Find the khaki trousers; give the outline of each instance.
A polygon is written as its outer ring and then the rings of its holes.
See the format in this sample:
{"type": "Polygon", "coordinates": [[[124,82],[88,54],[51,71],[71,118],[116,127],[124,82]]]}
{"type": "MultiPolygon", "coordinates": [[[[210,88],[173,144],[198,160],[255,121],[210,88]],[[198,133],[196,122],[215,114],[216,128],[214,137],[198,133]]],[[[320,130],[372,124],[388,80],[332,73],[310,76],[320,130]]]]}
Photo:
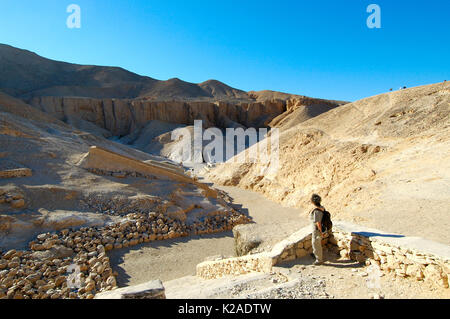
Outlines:
{"type": "Polygon", "coordinates": [[[321,234],[319,230],[314,230],[312,234],[312,244],[313,252],[316,257],[316,261],[321,262],[323,262],[323,255],[322,242],[322,238],[321,234]]]}

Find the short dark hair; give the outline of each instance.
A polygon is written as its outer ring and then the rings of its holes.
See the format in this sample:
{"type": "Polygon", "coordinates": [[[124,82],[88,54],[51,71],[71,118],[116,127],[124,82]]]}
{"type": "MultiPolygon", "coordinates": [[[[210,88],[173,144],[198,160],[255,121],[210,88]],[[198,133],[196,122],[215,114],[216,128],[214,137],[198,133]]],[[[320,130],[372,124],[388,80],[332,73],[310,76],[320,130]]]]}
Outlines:
{"type": "Polygon", "coordinates": [[[315,194],[313,194],[311,198],[311,201],[314,205],[319,206],[321,205],[321,197],[319,195],[315,194]]]}

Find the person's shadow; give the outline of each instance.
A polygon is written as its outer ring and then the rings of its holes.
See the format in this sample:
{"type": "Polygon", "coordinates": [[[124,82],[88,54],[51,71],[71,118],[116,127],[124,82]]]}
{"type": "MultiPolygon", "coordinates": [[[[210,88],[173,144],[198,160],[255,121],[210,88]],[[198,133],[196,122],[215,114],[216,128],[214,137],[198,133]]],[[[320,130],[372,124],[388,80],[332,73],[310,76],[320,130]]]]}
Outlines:
{"type": "MultiPolygon", "coordinates": [[[[363,267],[363,264],[357,261],[349,259],[344,258],[340,258],[339,254],[329,250],[324,247],[323,254],[325,262],[321,266],[331,267],[336,268],[346,268],[350,269],[355,268],[359,268],[363,267]]],[[[291,261],[287,261],[276,265],[278,267],[287,268],[291,268],[297,265],[304,266],[312,266],[316,258],[311,255],[307,254],[309,255],[291,261]]]]}

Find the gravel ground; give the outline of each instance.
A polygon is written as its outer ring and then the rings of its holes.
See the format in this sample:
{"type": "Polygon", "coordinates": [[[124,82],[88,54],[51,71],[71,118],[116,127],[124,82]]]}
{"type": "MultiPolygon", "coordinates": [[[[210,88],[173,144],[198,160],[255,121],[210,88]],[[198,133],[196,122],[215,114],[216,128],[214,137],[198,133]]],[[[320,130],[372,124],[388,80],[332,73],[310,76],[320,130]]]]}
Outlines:
{"type": "Polygon", "coordinates": [[[228,277],[211,280],[206,280],[193,276],[181,278],[163,283],[166,288],[166,294],[169,299],[274,299],[419,299],[450,298],[449,289],[435,287],[426,282],[420,282],[410,279],[398,278],[391,274],[380,275],[370,267],[354,261],[337,259],[334,255],[326,252],[327,261],[321,266],[312,266],[313,258],[309,256],[274,268],[272,274],[251,274],[235,277],[228,277]]]}
{"type": "Polygon", "coordinates": [[[421,282],[414,279],[406,278],[400,278],[390,273],[383,274],[375,269],[354,261],[338,259],[337,255],[325,251],[325,255],[327,260],[323,265],[317,266],[312,265],[314,259],[310,256],[285,264],[280,267],[275,267],[276,270],[286,275],[291,280],[300,279],[301,284],[293,287],[284,287],[279,291],[272,292],[273,298],[284,298],[291,295],[298,296],[294,298],[320,298],[343,299],[428,299],[440,298],[450,299],[450,290],[444,288],[436,287],[427,282],[421,282]]]}

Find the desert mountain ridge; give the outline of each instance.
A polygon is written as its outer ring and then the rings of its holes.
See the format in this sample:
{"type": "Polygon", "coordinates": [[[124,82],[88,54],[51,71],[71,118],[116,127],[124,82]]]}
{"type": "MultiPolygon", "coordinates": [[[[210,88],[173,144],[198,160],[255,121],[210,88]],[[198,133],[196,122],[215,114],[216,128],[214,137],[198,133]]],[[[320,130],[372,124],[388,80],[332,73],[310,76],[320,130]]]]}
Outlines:
{"type": "Polygon", "coordinates": [[[277,99],[286,100],[290,98],[298,97],[298,95],[269,91],[253,91],[247,92],[229,86],[217,80],[212,79],[201,83],[191,83],[175,78],[164,81],[133,73],[120,67],[116,67],[75,64],[48,59],[30,51],[21,49],[4,44],[0,44],[0,90],[9,95],[24,99],[49,96],[59,97],[108,98],[131,99],[139,99],[157,101],[169,101],[173,100],[194,101],[260,102],[270,99],[277,99]]]}
{"type": "Polygon", "coordinates": [[[119,67],[115,67],[75,64],[51,60],[40,56],[33,52],[17,48],[4,44],[0,44],[0,90],[15,97],[28,98],[38,96],[74,96],[96,98],[141,98],[157,100],[184,99],[204,99],[221,100],[226,99],[251,100],[245,91],[235,89],[217,80],[210,80],[197,84],[186,82],[174,77],[164,82],[153,78],[136,74],[119,67]]]}

